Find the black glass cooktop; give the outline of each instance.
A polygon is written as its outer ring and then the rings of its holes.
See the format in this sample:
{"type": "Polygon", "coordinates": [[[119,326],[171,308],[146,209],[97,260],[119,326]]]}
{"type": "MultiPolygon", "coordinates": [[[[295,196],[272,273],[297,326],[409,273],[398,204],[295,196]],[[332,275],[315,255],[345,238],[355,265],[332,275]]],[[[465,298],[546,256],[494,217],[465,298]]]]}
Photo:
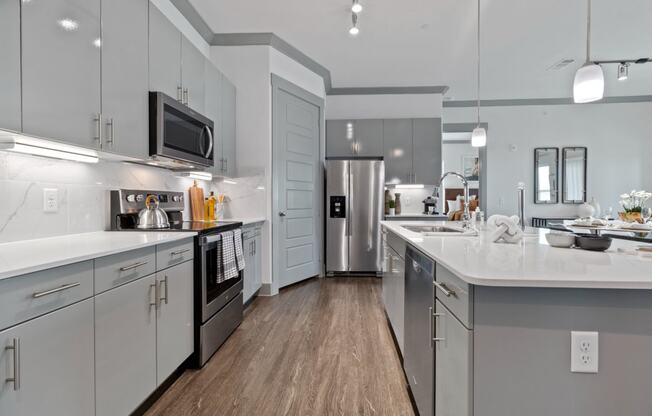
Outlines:
{"type": "Polygon", "coordinates": [[[192,231],[202,233],[207,233],[215,231],[225,231],[229,229],[240,227],[242,224],[241,222],[227,221],[182,221],[184,222],[173,223],[168,230],[171,231],[192,231]]]}

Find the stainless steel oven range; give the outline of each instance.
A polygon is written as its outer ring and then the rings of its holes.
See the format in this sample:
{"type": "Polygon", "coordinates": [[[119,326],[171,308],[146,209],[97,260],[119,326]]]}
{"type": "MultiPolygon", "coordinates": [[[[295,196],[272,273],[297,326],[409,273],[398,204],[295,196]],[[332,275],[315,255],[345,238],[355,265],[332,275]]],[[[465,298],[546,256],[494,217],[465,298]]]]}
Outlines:
{"type": "Polygon", "coordinates": [[[243,310],[243,277],[241,272],[238,277],[217,284],[219,242],[223,233],[241,228],[243,223],[222,221],[210,222],[201,222],[183,221],[184,194],[180,192],[120,189],[112,191],[110,196],[111,204],[110,212],[111,230],[122,231],[193,231],[198,233],[195,238],[194,275],[194,287],[195,353],[192,361],[197,366],[203,366],[238,326],[242,322],[243,310]],[[159,202],[159,208],[165,211],[169,219],[169,229],[137,229],[139,213],[144,208],[149,196],[155,196],[159,202]]]}

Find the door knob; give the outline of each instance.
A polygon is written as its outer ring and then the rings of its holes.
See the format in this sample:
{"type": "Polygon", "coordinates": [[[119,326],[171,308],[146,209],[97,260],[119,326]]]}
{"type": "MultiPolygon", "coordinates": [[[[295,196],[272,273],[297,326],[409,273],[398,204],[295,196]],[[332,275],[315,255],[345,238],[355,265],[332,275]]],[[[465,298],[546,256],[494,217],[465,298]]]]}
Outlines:
{"type": "Polygon", "coordinates": [[[279,211],[279,216],[282,217],[286,217],[287,213],[286,215],[286,212],[281,211],[280,213],[279,211]]]}

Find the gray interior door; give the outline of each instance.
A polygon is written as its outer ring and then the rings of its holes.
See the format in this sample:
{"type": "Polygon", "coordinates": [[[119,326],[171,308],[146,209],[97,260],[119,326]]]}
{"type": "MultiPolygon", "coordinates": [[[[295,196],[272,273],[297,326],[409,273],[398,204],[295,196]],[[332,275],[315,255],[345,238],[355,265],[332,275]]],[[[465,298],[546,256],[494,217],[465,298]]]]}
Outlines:
{"type": "Polygon", "coordinates": [[[319,274],[320,268],[319,252],[320,248],[318,228],[322,226],[318,213],[321,208],[318,204],[320,187],[319,183],[322,170],[319,156],[321,116],[319,107],[295,93],[293,88],[280,88],[275,92],[274,111],[274,148],[273,173],[276,186],[274,190],[278,212],[273,214],[278,216],[273,230],[277,256],[273,261],[278,262],[277,276],[280,288],[319,274]]]}

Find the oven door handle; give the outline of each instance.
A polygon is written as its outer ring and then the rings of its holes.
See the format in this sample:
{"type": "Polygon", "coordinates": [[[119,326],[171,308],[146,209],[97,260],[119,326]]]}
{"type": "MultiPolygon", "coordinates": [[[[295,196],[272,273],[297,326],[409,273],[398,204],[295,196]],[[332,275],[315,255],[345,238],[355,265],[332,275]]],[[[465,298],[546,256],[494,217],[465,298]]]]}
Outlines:
{"type": "Polygon", "coordinates": [[[216,235],[201,237],[198,243],[202,246],[204,246],[215,242],[221,240],[222,237],[221,234],[216,234],[216,235]]]}

